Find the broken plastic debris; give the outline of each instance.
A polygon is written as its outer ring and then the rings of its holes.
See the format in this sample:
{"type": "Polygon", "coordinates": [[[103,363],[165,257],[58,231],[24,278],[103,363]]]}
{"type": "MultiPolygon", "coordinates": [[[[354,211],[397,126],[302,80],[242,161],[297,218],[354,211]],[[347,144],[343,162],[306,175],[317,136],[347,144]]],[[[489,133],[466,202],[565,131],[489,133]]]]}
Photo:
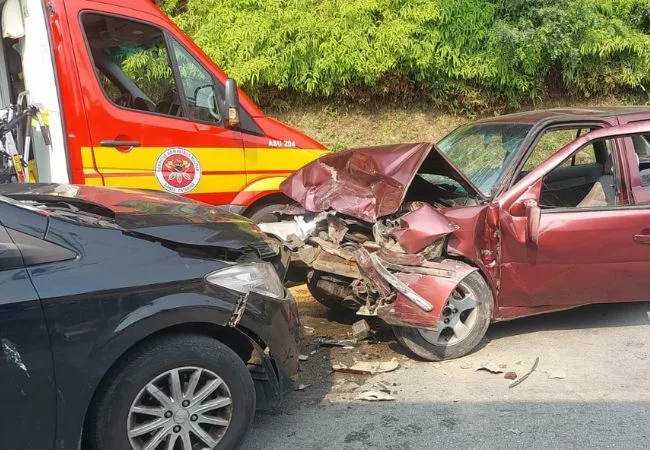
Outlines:
{"type": "Polygon", "coordinates": [[[303,391],[309,387],[312,385],[306,384],[308,385],[303,384],[299,384],[295,389],[295,391],[303,391]]]}
{"type": "Polygon", "coordinates": [[[367,391],[360,394],[355,398],[356,400],[373,401],[392,401],[396,398],[391,395],[381,391],[367,391]]]}
{"type": "Polygon", "coordinates": [[[383,392],[387,394],[391,394],[391,387],[388,383],[379,381],[381,382],[377,382],[376,385],[379,390],[379,391],[383,392]]]}
{"type": "Polygon", "coordinates": [[[566,372],[563,370],[559,369],[555,369],[553,370],[548,370],[547,373],[549,374],[549,378],[552,379],[565,379],[566,377],[566,372]]]}
{"type": "Polygon", "coordinates": [[[399,362],[394,359],[393,360],[384,362],[369,362],[365,361],[355,362],[352,366],[348,366],[342,363],[334,364],[332,368],[334,371],[348,373],[372,375],[380,373],[384,373],[394,371],[399,367],[399,362]]]}
{"type": "Polygon", "coordinates": [[[316,346],[321,347],[341,347],[354,346],[356,343],[356,341],[347,339],[338,339],[322,338],[318,338],[313,341],[316,346]]]}
{"type": "Polygon", "coordinates": [[[368,335],[370,331],[370,327],[366,320],[363,319],[356,322],[352,325],[352,332],[353,338],[357,340],[361,340],[365,339],[368,335]]]}
{"type": "Polygon", "coordinates": [[[504,370],[498,364],[489,362],[486,362],[481,364],[474,370],[477,371],[485,371],[489,372],[493,374],[497,374],[504,373],[504,370]]]}
{"type": "Polygon", "coordinates": [[[521,377],[509,385],[509,388],[513,388],[518,385],[520,384],[530,376],[536,369],[539,363],[539,358],[538,356],[535,360],[533,365],[529,371],[521,377]]]}
{"type": "Polygon", "coordinates": [[[313,327],[307,326],[303,326],[303,330],[306,335],[312,335],[315,333],[315,329],[313,327]]]}
{"type": "Polygon", "coordinates": [[[300,354],[298,358],[300,362],[301,361],[307,361],[309,358],[309,356],[301,354],[300,354]]]}

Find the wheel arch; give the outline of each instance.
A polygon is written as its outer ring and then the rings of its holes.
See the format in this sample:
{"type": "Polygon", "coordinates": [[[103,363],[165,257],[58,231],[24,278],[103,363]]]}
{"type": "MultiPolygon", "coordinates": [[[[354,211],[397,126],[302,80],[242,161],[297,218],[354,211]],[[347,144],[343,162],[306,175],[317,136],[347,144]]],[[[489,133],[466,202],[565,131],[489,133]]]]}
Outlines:
{"type": "Polygon", "coordinates": [[[249,217],[262,208],[269,205],[274,204],[289,204],[294,201],[281,192],[275,191],[262,196],[257,199],[244,210],[243,215],[249,217]]]}
{"type": "Polygon", "coordinates": [[[496,284],[493,278],[485,266],[481,264],[477,264],[477,262],[463,255],[457,254],[453,254],[447,253],[445,258],[458,261],[474,268],[482,277],[485,281],[489,288],[493,299],[493,305],[492,318],[494,321],[494,317],[498,304],[498,292],[496,284]]]}
{"type": "Polygon", "coordinates": [[[261,202],[263,202],[270,197],[279,196],[286,198],[280,191],[280,186],[291,172],[287,170],[286,174],[282,174],[282,176],[270,176],[256,179],[248,184],[244,189],[240,191],[230,203],[233,205],[240,205],[244,206],[248,209],[261,202]]]}

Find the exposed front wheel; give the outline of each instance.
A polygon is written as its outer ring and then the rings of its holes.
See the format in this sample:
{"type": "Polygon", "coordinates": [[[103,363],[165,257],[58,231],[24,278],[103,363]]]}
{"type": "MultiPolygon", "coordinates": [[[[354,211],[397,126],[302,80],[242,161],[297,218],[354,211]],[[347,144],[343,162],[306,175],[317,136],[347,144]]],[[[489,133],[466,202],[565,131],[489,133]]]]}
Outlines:
{"type": "Polygon", "coordinates": [[[460,282],[447,301],[436,331],[398,326],[393,327],[395,335],[399,342],[418,357],[431,361],[435,361],[458,358],[472,351],[479,343],[484,336],[491,321],[493,305],[493,299],[489,286],[481,275],[475,271],[470,274],[460,282]]]}
{"type": "Polygon", "coordinates": [[[232,449],[240,442],[252,420],[255,408],[255,393],[252,378],[242,360],[227,346],[209,337],[196,335],[180,335],[155,341],[128,355],[118,368],[110,374],[112,378],[101,392],[89,421],[89,447],[98,450],[130,449],[139,450],[163,450],[232,449]]]}
{"type": "Polygon", "coordinates": [[[351,279],[345,278],[315,270],[310,270],[307,275],[307,286],[310,293],[318,302],[330,309],[337,310],[348,310],[357,311],[360,305],[352,299],[352,290],[350,286],[351,279]]]}

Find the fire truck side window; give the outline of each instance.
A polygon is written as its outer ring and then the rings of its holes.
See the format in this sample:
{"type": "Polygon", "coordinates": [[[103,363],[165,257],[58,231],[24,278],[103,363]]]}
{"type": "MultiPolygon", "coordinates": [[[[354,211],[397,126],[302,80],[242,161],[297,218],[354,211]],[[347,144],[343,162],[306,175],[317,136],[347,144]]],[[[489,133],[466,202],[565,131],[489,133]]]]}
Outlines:
{"type": "Polygon", "coordinates": [[[100,74],[98,78],[103,91],[111,101],[119,106],[137,110],[179,117],[184,116],[170,60],[162,31],[155,27],[138,22],[112,16],[90,13],[84,13],[81,18],[96,71],[100,74]],[[112,85],[109,89],[107,79],[112,85]]]}
{"type": "Polygon", "coordinates": [[[221,122],[221,116],[218,109],[216,101],[216,95],[213,78],[201,64],[189,53],[176,40],[172,39],[171,45],[178,67],[180,79],[188,110],[188,115],[190,119],[209,122],[221,122]]]}

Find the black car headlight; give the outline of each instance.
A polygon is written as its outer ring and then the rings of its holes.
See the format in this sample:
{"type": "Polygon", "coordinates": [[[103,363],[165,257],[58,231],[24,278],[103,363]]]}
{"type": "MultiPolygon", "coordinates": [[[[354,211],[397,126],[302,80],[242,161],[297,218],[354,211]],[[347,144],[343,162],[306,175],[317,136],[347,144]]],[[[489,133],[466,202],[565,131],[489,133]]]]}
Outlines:
{"type": "Polygon", "coordinates": [[[285,297],[285,288],[272,265],[264,262],[238,264],[213,272],[206,276],[206,280],[211,283],[246,294],[253,292],[266,296],[281,299],[285,297]]]}

